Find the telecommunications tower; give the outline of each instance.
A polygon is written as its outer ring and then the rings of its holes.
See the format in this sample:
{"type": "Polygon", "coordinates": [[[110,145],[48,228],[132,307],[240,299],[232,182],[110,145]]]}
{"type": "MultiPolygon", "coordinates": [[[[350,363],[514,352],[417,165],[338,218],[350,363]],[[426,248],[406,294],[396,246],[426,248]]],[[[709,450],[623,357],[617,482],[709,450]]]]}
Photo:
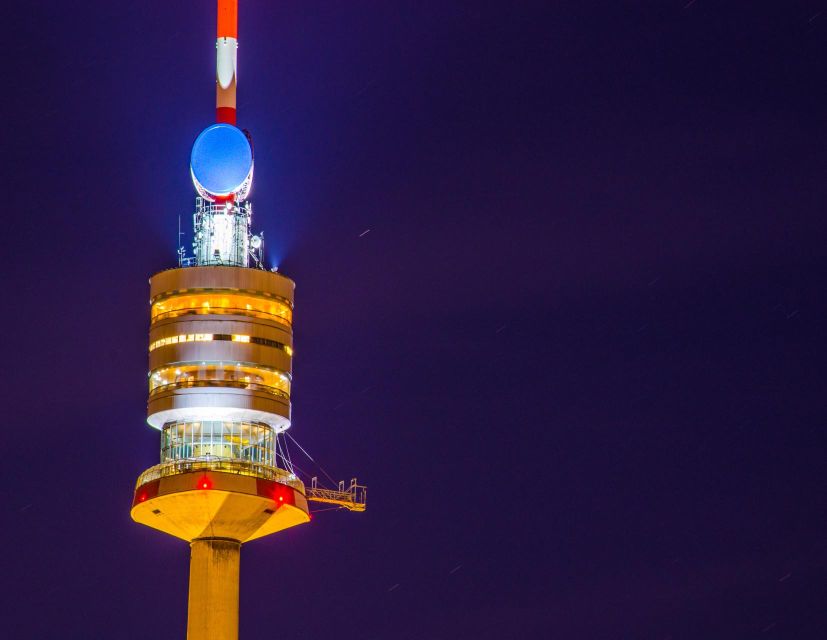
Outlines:
{"type": "Polygon", "coordinates": [[[138,522],[188,542],[191,548],[187,640],[235,640],[238,636],[240,544],[310,521],[309,502],[323,502],[355,511],[364,511],[366,489],[352,480],[329,489],[318,486],[315,476],[307,487],[295,472],[288,452],[286,430],[290,427],[293,344],[292,326],[294,281],[262,265],[262,237],[251,233],[252,208],[248,199],[253,177],[253,151],[249,133],[236,127],[237,51],[237,0],[218,0],[216,99],[216,122],[199,133],[191,150],[191,177],[197,193],[192,257],[179,248],[179,265],[150,277],[149,392],[147,422],[161,433],[160,463],[139,475],[130,514],[138,522]]]}

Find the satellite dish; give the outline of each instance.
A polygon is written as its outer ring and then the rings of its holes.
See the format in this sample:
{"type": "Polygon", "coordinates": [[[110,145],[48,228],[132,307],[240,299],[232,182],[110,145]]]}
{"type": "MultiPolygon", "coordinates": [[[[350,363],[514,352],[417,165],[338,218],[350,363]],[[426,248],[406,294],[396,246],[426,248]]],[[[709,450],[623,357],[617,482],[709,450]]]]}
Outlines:
{"type": "Polygon", "coordinates": [[[262,239],[261,237],[257,235],[253,235],[250,240],[250,243],[253,249],[258,249],[261,247],[262,243],[262,239]]]}

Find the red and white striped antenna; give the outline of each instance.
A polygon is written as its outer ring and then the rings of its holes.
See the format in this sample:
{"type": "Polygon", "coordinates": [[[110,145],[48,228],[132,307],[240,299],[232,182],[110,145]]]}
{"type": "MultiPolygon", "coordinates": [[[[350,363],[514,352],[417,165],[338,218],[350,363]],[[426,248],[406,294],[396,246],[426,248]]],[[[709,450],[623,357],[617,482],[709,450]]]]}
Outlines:
{"type": "Polygon", "coordinates": [[[238,0],[217,0],[217,41],[216,45],[217,55],[216,78],[216,122],[236,125],[237,56],[238,40],[238,0]]]}

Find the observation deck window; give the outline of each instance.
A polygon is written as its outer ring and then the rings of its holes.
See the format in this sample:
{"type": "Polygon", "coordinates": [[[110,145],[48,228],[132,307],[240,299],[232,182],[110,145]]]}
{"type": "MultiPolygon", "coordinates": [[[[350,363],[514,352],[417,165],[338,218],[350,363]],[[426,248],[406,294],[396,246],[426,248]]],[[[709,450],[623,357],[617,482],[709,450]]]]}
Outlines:
{"type": "Polygon", "coordinates": [[[251,422],[213,421],[200,421],[196,422],[173,422],[164,426],[161,436],[161,462],[180,460],[207,460],[217,458],[240,459],[275,467],[274,431],[268,425],[251,422]]]}
{"type": "Polygon", "coordinates": [[[181,363],[157,369],[149,374],[149,389],[150,395],[174,389],[196,387],[233,387],[267,392],[288,399],[290,394],[290,376],[283,371],[239,363],[202,362],[200,363],[181,363]]]}
{"type": "Polygon", "coordinates": [[[228,341],[259,345],[279,349],[284,351],[290,356],[292,356],[292,347],[281,342],[259,337],[240,334],[216,334],[192,333],[190,334],[182,334],[161,338],[149,344],[149,351],[151,352],[158,348],[172,344],[192,342],[228,341]]]}
{"type": "Polygon", "coordinates": [[[221,314],[244,315],[278,322],[290,326],[292,322],[292,308],[286,300],[259,295],[239,293],[218,292],[183,293],[167,297],[153,303],[151,310],[151,322],[192,314],[206,315],[221,314]]]}

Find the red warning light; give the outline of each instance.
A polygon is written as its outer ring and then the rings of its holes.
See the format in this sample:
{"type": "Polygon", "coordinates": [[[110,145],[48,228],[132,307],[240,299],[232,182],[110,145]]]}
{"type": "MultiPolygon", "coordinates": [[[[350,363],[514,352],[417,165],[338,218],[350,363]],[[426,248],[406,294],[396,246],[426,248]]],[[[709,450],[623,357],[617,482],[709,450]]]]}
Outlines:
{"type": "Polygon", "coordinates": [[[283,496],[279,496],[278,500],[280,501],[278,502],[283,502],[284,500],[283,496]]]}
{"type": "Polygon", "coordinates": [[[198,487],[199,486],[200,489],[209,490],[212,486],[212,484],[210,480],[207,476],[205,476],[200,479],[198,487]]]}
{"type": "Polygon", "coordinates": [[[139,502],[142,502],[146,500],[147,499],[147,495],[146,492],[142,492],[139,497],[139,502]]]}

